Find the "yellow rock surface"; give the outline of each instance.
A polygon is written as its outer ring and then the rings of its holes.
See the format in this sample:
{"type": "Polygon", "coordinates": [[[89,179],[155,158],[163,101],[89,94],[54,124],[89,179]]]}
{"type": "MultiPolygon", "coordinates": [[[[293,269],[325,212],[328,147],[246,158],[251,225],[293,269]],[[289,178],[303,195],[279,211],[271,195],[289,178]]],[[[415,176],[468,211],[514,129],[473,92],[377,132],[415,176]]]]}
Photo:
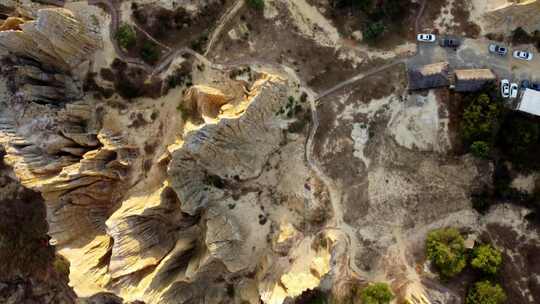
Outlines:
{"type": "Polygon", "coordinates": [[[25,21],[24,19],[16,17],[9,17],[1,23],[0,24],[0,31],[17,30],[21,30],[20,25],[24,23],[25,21]]]}

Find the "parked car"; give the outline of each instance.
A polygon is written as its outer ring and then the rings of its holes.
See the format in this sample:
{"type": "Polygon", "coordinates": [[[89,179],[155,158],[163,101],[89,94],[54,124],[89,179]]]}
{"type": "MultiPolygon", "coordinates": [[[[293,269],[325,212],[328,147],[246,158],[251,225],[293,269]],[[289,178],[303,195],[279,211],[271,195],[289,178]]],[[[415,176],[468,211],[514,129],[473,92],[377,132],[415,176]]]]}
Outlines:
{"type": "Polygon", "coordinates": [[[537,91],[540,91],[540,83],[531,82],[529,85],[529,88],[537,91]]]}
{"type": "Polygon", "coordinates": [[[508,52],[508,49],[505,47],[498,45],[494,44],[490,44],[488,48],[490,52],[501,56],[505,56],[508,52]]]}
{"type": "Polygon", "coordinates": [[[507,98],[510,96],[510,82],[506,79],[502,79],[500,85],[501,89],[501,93],[502,97],[507,98]]]}
{"type": "Polygon", "coordinates": [[[445,37],[439,40],[439,42],[440,46],[443,47],[455,48],[459,47],[461,43],[459,39],[454,37],[445,37]]]}
{"type": "Polygon", "coordinates": [[[435,42],[436,40],[436,36],[432,34],[418,34],[417,36],[417,40],[421,42],[435,42]]]}
{"type": "Polygon", "coordinates": [[[526,89],[530,87],[530,82],[527,80],[522,80],[521,83],[521,88],[522,90],[526,89]]]}
{"type": "Polygon", "coordinates": [[[510,85],[510,98],[517,98],[519,89],[519,87],[517,83],[513,83],[511,84],[510,85]]]}
{"type": "Polygon", "coordinates": [[[517,59],[529,61],[532,60],[533,56],[533,55],[531,52],[519,50],[517,50],[513,52],[513,57],[517,59]]]}

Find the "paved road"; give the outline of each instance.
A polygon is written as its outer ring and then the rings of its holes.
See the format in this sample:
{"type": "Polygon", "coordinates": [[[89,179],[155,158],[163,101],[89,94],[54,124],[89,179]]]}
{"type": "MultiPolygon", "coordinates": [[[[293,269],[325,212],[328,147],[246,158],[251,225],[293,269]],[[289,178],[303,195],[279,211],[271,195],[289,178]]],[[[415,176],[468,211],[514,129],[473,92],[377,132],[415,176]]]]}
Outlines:
{"type": "Polygon", "coordinates": [[[536,80],[540,81],[540,55],[530,47],[513,47],[509,50],[522,49],[532,51],[535,55],[532,61],[528,62],[513,58],[510,53],[503,57],[489,53],[488,50],[489,43],[496,43],[485,39],[465,39],[458,50],[440,47],[437,43],[420,43],[418,47],[418,54],[408,60],[407,67],[412,68],[427,64],[444,61],[448,61],[452,69],[461,68],[490,68],[501,78],[507,78],[514,81],[518,81],[524,79],[536,80]]]}

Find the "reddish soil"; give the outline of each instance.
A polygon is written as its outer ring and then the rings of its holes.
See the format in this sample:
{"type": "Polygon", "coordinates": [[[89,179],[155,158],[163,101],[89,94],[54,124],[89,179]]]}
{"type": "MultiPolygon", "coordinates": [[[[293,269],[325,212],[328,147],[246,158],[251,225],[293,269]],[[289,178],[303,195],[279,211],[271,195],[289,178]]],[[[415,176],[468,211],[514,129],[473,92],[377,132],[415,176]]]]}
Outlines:
{"type": "MultiPolygon", "coordinates": [[[[520,237],[510,228],[495,224],[488,226],[486,233],[482,236],[483,239],[503,248],[503,265],[498,279],[508,295],[507,304],[531,304],[540,302],[540,282],[536,279],[540,274],[540,243],[529,241],[520,237]],[[531,300],[523,291],[527,289],[531,290],[530,291],[531,300]],[[513,252],[512,256],[508,253],[513,252]]],[[[540,227],[534,226],[536,233],[538,233],[540,227]]]]}
{"type": "MultiPolygon", "coordinates": [[[[464,36],[470,38],[478,38],[480,31],[479,26],[474,23],[469,21],[470,14],[468,10],[466,0],[456,0],[452,10],[450,13],[453,15],[453,20],[458,25],[448,29],[444,34],[452,34],[461,36],[464,32],[464,36]]],[[[443,8],[446,4],[448,0],[427,0],[427,1],[424,13],[419,23],[421,29],[433,29],[435,25],[435,21],[439,16],[443,8]]],[[[434,33],[439,33],[435,29],[434,33]]]]}
{"type": "MultiPolygon", "coordinates": [[[[308,0],[307,2],[316,7],[322,12],[324,16],[331,20],[343,37],[347,38],[351,38],[353,32],[362,30],[365,25],[371,22],[369,14],[354,6],[336,7],[332,6],[332,1],[320,0],[308,0]]],[[[420,8],[420,4],[407,1],[402,1],[405,5],[401,10],[401,16],[392,20],[386,20],[385,24],[387,28],[382,37],[375,43],[371,46],[381,49],[390,50],[396,46],[403,43],[407,40],[415,40],[414,29],[415,18],[420,8]]]]}
{"type": "MultiPolygon", "coordinates": [[[[115,59],[112,64],[110,69],[101,69],[100,74],[104,80],[112,82],[117,93],[124,98],[129,99],[139,97],[143,97],[159,98],[162,94],[162,82],[159,78],[153,79],[149,82],[144,81],[148,78],[148,73],[143,69],[139,67],[130,65],[119,59],[115,59]]],[[[90,90],[100,92],[105,98],[109,98],[111,95],[105,95],[106,89],[100,88],[95,82],[91,82],[87,90],[90,90]]]]}
{"type": "Polygon", "coordinates": [[[337,55],[335,49],[330,47],[322,47],[312,40],[300,34],[286,12],[286,8],[282,6],[279,10],[281,14],[274,20],[269,20],[263,17],[261,12],[245,7],[240,10],[237,17],[230,21],[228,26],[224,28],[223,34],[209,54],[209,59],[219,63],[251,62],[276,63],[285,64],[296,70],[309,86],[321,91],[332,86],[337,83],[346,79],[360,71],[362,67],[354,68],[350,61],[337,60],[337,55]],[[232,40],[226,33],[239,24],[246,24],[250,34],[237,40],[232,40]],[[276,25],[276,20],[280,20],[281,25],[276,25]]]}
{"type": "Polygon", "coordinates": [[[460,34],[465,33],[465,37],[470,38],[478,38],[481,30],[480,27],[473,22],[469,21],[470,14],[467,8],[467,4],[465,0],[455,0],[454,7],[451,13],[453,14],[454,20],[457,24],[457,27],[451,30],[456,34],[460,34]]]}
{"type": "Polygon", "coordinates": [[[158,5],[150,4],[139,5],[133,2],[132,8],[134,21],[154,38],[166,45],[172,48],[181,47],[190,47],[199,52],[203,52],[212,29],[217,24],[219,19],[233,1],[229,0],[220,0],[215,3],[205,7],[194,16],[183,7],[179,7],[174,10],[169,10],[158,5]]]}

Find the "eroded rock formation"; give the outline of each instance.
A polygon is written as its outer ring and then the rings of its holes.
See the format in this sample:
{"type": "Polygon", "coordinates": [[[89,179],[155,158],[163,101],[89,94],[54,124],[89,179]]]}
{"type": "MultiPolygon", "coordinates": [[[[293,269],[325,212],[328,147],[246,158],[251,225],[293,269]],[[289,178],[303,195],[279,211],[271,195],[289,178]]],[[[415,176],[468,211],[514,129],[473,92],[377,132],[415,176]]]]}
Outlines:
{"type": "Polygon", "coordinates": [[[284,133],[291,121],[277,114],[291,96],[299,96],[295,84],[280,76],[262,73],[254,75],[256,81],[249,83],[229,79],[226,72],[217,71],[213,86],[203,83],[191,87],[180,101],[188,112],[186,128],[179,142],[168,148],[170,163],[167,170],[159,162],[149,165],[150,170],[160,170],[161,177],[140,170],[143,161],[137,139],[121,131],[128,126],[110,124],[111,109],[84,96],[80,82],[69,72],[88,57],[99,45],[68,11],[58,9],[39,11],[37,21],[21,23],[21,30],[4,31],[0,40],[10,54],[3,84],[9,89],[1,121],[0,134],[6,150],[6,163],[13,167],[22,184],[41,193],[46,201],[50,236],[59,253],[70,261],[70,282],[78,296],[90,296],[100,292],[113,292],[128,301],[142,300],[148,303],[190,303],[204,299],[209,303],[228,303],[241,300],[257,304],[261,293],[267,302],[278,303],[287,297],[300,295],[305,289],[318,287],[321,278],[329,271],[331,242],[321,242],[310,223],[325,221],[317,210],[327,207],[315,204],[306,187],[319,188],[303,163],[303,135],[288,136],[284,133]],[[69,27],[73,32],[52,31],[60,25],[69,27]],[[53,44],[57,47],[41,50],[38,45],[49,46],[53,44]],[[76,32],[81,40],[72,41],[76,32]],[[239,290],[234,295],[226,290],[239,290]],[[197,116],[204,118],[202,125],[197,116]]]}
{"type": "MultiPolygon", "coordinates": [[[[80,70],[101,46],[101,41],[81,20],[65,9],[38,10],[34,21],[24,18],[6,20],[0,33],[0,45],[8,51],[0,80],[0,142],[6,150],[5,160],[23,186],[40,192],[46,203],[50,242],[70,263],[69,283],[80,298],[106,292],[121,297],[124,301],[166,304],[216,303],[288,303],[310,290],[320,288],[331,292],[335,301],[358,303],[357,289],[368,281],[388,281],[401,298],[422,297],[449,303],[460,297],[456,293],[443,291],[438,283],[425,283],[431,274],[417,270],[422,260],[422,244],[428,230],[452,224],[479,234],[493,229],[499,208],[483,223],[470,207],[469,192],[488,183],[490,169],[469,157],[447,157],[443,154],[449,148],[448,119],[438,115],[446,112],[432,95],[408,99],[399,85],[390,96],[364,104],[353,98],[358,95],[333,96],[310,106],[324,114],[308,127],[310,95],[290,69],[251,67],[239,70],[210,64],[194,55],[190,67],[194,86],[173,88],[160,100],[138,98],[127,103],[118,95],[102,101],[83,89],[80,70]]],[[[512,220],[521,221],[527,211],[517,208],[511,210],[512,220]]],[[[506,225],[524,235],[529,227],[506,225]]],[[[530,243],[523,241],[517,245],[524,247],[530,243]]]]}

